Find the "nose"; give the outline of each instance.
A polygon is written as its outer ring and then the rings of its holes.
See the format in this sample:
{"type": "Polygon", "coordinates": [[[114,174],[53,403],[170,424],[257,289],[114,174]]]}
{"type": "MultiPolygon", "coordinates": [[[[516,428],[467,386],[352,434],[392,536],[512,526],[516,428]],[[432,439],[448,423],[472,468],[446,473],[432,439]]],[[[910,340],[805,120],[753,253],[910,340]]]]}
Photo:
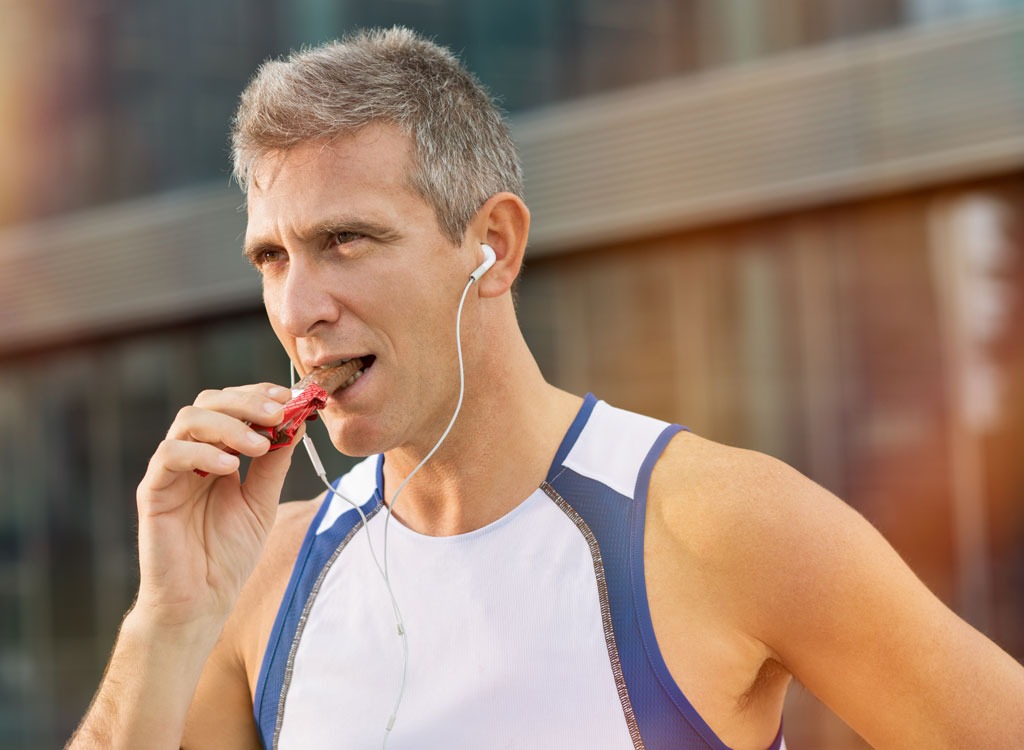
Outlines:
{"type": "Polygon", "coordinates": [[[315,334],[317,330],[338,320],[343,307],[332,290],[327,273],[303,252],[290,254],[286,270],[282,274],[264,276],[264,300],[267,311],[277,329],[295,338],[307,337],[315,334]]]}

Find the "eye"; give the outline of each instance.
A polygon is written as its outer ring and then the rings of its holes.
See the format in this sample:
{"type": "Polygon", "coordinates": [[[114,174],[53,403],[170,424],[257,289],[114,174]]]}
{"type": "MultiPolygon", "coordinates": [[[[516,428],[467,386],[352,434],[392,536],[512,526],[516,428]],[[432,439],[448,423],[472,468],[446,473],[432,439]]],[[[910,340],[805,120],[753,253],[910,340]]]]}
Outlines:
{"type": "Polygon", "coordinates": [[[262,248],[251,254],[249,257],[251,263],[257,270],[263,270],[266,266],[276,263],[285,259],[286,255],[282,249],[272,248],[262,248]]]}
{"type": "Polygon", "coordinates": [[[331,234],[330,237],[331,242],[336,245],[345,245],[350,243],[363,237],[363,235],[353,231],[339,231],[331,234]]]}

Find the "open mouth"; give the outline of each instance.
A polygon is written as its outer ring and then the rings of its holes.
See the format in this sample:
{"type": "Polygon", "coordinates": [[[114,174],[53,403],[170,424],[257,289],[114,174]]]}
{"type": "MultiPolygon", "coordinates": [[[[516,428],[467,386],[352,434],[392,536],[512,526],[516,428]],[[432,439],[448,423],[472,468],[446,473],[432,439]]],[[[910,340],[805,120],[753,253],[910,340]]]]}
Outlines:
{"type": "Polygon", "coordinates": [[[300,391],[310,384],[315,383],[330,393],[347,388],[356,382],[367,371],[371,368],[376,359],[375,355],[366,355],[346,360],[340,360],[315,368],[294,386],[300,391]]]}

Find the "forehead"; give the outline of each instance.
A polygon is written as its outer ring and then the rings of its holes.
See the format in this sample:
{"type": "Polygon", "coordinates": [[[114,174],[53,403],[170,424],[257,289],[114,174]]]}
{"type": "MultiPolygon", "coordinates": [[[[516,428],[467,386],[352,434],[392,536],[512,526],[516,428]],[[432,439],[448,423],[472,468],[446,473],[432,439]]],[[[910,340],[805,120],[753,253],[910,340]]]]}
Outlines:
{"type": "Polygon", "coordinates": [[[325,211],[351,213],[407,211],[416,203],[427,204],[411,187],[409,177],[411,166],[411,141],[395,126],[373,124],[351,135],[303,143],[289,149],[268,154],[256,166],[247,196],[248,223],[247,237],[286,225],[320,221],[325,211]]]}

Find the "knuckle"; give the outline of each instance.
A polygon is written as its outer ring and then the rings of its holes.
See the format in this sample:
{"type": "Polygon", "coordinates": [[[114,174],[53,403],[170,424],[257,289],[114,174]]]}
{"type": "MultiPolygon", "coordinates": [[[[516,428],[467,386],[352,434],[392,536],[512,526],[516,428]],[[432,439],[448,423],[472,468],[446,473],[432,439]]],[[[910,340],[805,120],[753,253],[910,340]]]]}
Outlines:
{"type": "Polygon", "coordinates": [[[196,416],[201,410],[192,405],[186,405],[179,409],[166,434],[165,439],[175,439],[180,438],[190,432],[190,427],[196,420],[196,416]]]}
{"type": "Polygon", "coordinates": [[[159,443],[150,457],[147,466],[146,478],[155,471],[166,465],[171,451],[171,439],[164,439],[159,443]]]}
{"type": "Polygon", "coordinates": [[[159,442],[151,458],[151,463],[159,459],[164,458],[171,449],[171,446],[174,441],[168,437],[159,442]]]}
{"type": "Polygon", "coordinates": [[[157,444],[157,449],[150,458],[150,466],[153,467],[166,464],[173,456],[179,442],[170,438],[166,438],[157,444]]]}
{"type": "Polygon", "coordinates": [[[220,392],[215,389],[203,389],[197,396],[193,404],[197,406],[201,403],[211,402],[220,392]]]}

